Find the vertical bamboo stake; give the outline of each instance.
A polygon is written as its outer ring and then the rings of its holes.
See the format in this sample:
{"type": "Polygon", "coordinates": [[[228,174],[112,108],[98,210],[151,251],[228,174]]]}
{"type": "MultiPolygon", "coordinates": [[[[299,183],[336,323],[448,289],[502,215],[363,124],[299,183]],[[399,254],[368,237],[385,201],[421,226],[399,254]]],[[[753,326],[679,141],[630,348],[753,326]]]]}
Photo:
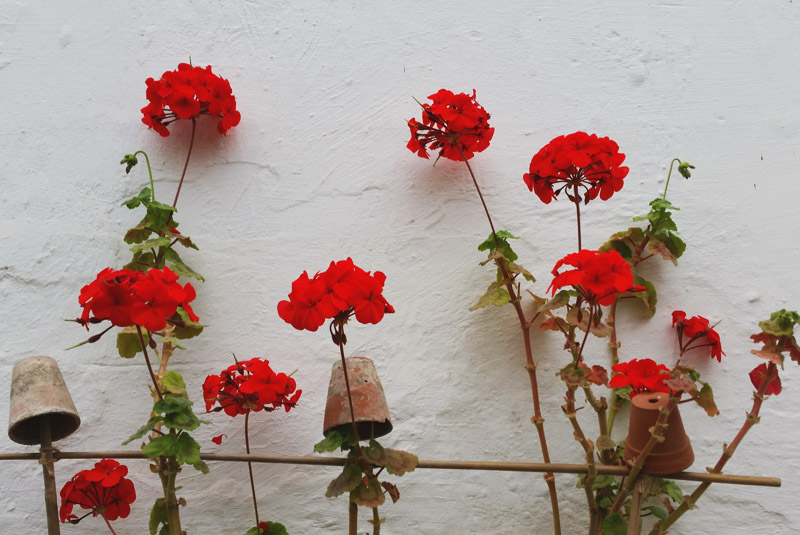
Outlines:
{"type": "Polygon", "coordinates": [[[43,468],[45,503],[48,531],[48,535],[60,535],[60,527],[56,489],[56,484],[54,474],[54,463],[52,445],[52,437],[49,416],[45,415],[39,417],[40,437],[40,449],[41,455],[40,462],[43,468]]]}

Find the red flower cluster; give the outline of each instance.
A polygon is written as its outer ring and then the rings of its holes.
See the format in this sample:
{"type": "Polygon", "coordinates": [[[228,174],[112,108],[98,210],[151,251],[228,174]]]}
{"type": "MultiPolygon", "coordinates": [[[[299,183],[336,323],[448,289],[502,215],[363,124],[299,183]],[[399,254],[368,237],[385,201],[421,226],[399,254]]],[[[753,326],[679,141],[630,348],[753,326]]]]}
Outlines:
{"type": "MultiPolygon", "coordinates": [[[[767,363],[762,363],[750,372],[749,376],[754,387],[758,390],[761,386],[763,381],[767,379],[767,371],[768,373],[767,363]]],[[[775,371],[774,376],[770,381],[766,388],[765,395],[777,395],[781,393],[782,389],[781,381],[776,368],[775,371]]]]}
{"type": "Polygon", "coordinates": [[[183,286],[177,281],[179,277],[166,266],[162,269],[150,269],[147,273],[125,269],[117,270],[107,268],[100,272],[95,280],[82,288],[79,298],[79,303],[83,308],[83,313],[78,322],[88,327],[90,320],[109,320],[114,326],[125,327],[136,324],[150,331],[158,331],[166,327],[167,320],[173,316],[180,305],[194,322],[199,321],[189,304],[197,296],[192,284],[187,283],[183,286]]]}
{"type": "Polygon", "coordinates": [[[224,135],[231,128],[239,124],[241,115],[236,109],[236,101],[228,80],[212,73],[211,66],[203,68],[180,63],[177,70],[164,72],[159,81],[148,77],[146,94],[149,104],[141,110],[143,114],[142,122],[164,137],[170,135],[166,126],[179,119],[190,119],[203,115],[217,116],[221,118],[217,126],[220,133],[224,135]]]}
{"type": "Polygon", "coordinates": [[[292,283],[292,292],[288,295],[289,299],[278,303],[278,312],[280,317],[297,329],[315,331],[328,319],[343,314],[347,316],[354,314],[358,322],[376,324],[381,321],[385,313],[393,313],[394,309],[382,295],[385,277],[382,272],[376,271],[372,274],[358,267],[349,259],[332,262],[327,270],[311,277],[304,271],[300,277],[292,283]]]}
{"type": "MultiPolygon", "coordinates": [[[[218,375],[209,375],[203,383],[203,393],[207,412],[211,412],[215,404],[220,405],[212,411],[224,410],[227,415],[234,416],[252,411],[257,412],[263,409],[269,412],[283,405],[287,413],[296,404],[303,390],[296,390],[296,381],[283,373],[274,373],[267,360],[255,358],[247,361],[238,362],[224,370],[218,375]]],[[[221,435],[217,443],[221,443],[221,435]]]]}
{"type": "Polygon", "coordinates": [[[634,280],[629,263],[620,254],[613,250],[606,252],[587,250],[582,250],[576,253],[572,253],[559,260],[551,272],[555,277],[549,288],[553,295],[559,288],[566,286],[573,286],[587,301],[595,302],[603,306],[613,304],[616,294],[645,290],[640,286],[634,286],[634,280]],[[576,268],[559,273],[559,268],[566,264],[576,268]]]}
{"type": "Polygon", "coordinates": [[[677,310],[672,313],[672,326],[677,328],[681,350],[681,354],[691,349],[707,346],[710,348],[710,356],[721,362],[721,356],[725,355],[721,348],[720,338],[718,333],[710,326],[709,322],[706,318],[699,316],[693,316],[687,320],[685,312],[677,310]],[[707,343],[693,346],[690,347],[691,343],[705,336],[708,341],[707,343]],[[687,339],[686,343],[683,342],[684,338],[687,339]]]}
{"type": "Polygon", "coordinates": [[[657,364],[651,359],[632,359],[631,361],[614,365],[611,369],[616,372],[609,383],[609,386],[613,388],[622,388],[630,386],[632,389],[630,396],[632,398],[637,394],[644,392],[665,392],[669,393],[670,389],[663,382],[669,378],[670,370],[664,365],[657,364]]]}
{"type": "Polygon", "coordinates": [[[475,100],[475,89],[472,96],[464,93],[455,94],[443,88],[427,98],[434,102],[430,104],[421,104],[423,111],[422,124],[413,118],[407,122],[411,132],[411,138],[406,147],[423,158],[429,158],[427,149],[439,150],[439,155],[452,160],[460,161],[471,158],[475,152],[480,152],[487,148],[494,132],[488,123],[490,116],[475,100]]]}
{"type": "Polygon", "coordinates": [[[569,199],[576,203],[581,201],[580,188],[584,190],[586,203],[598,196],[603,200],[607,200],[623,187],[623,179],[627,176],[629,168],[621,165],[625,158],[624,154],[620,153],[617,143],[607,137],[600,138],[596,135],[583,132],[577,132],[564,136],[560,136],[554,139],[539,151],[531,160],[529,171],[523,178],[529,189],[534,192],[544,203],[548,204],[566,189],[569,199]]]}
{"type": "Polygon", "coordinates": [[[136,497],[134,486],[132,482],[124,477],[128,472],[127,467],[111,459],[104,459],[97,463],[93,469],[80,471],[64,485],[60,493],[62,502],[59,512],[61,522],[70,522],[77,523],[78,517],[72,513],[73,507],[78,504],[84,509],[91,509],[93,516],[102,515],[109,521],[127,517],[130,512],[130,505],[135,501],[136,497]]]}

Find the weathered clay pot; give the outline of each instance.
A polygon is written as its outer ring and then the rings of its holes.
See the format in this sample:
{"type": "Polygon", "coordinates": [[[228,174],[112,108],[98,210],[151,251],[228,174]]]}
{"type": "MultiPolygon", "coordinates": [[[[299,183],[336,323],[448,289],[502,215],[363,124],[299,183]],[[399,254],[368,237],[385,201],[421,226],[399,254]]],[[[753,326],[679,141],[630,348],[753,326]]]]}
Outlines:
{"type": "Polygon", "coordinates": [[[55,359],[45,356],[36,356],[23,359],[15,364],[12,373],[8,435],[15,442],[28,445],[41,444],[41,436],[42,424],[48,422],[52,440],[58,440],[71,434],[80,426],[80,419],[55,359]]]}
{"type": "MultiPolygon", "coordinates": [[[[679,472],[689,467],[694,462],[694,455],[689,438],[686,433],[677,406],[672,411],[667,421],[668,426],[665,432],[665,441],[656,444],[646,459],[643,466],[643,472],[648,474],[657,475],[669,474],[679,472]]],[[[661,392],[649,392],[636,395],[632,400],[629,423],[629,427],[624,456],[626,461],[634,461],[645,447],[651,437],[650,429],[654,426],[659,415],[660,409],[668,404],[669,394],[661,392]]]]}
{"type": "MultiPolygon", "coordinates": [[[[351,357],[346,359],[347,369],[354,409],[356,427],[361,440],[375,438],[388,434],[392,429],[391,418],[381,382],[378,377],[373,361],[365,357],[351,357]]],[[[344,375],[341,361],[337,361],[332,369],[324,420],[323,433],[326,437],[331,431],[350,429],[352,424],[350,409],[344,375]]]]}

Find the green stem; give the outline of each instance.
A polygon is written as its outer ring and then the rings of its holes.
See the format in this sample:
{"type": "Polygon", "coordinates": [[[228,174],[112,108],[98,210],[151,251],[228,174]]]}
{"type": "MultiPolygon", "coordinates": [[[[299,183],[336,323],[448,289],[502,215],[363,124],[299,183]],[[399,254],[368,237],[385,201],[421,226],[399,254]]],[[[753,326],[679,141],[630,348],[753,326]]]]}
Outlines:
{"type": "Polygon", "coordinates": [[[154,181],[151,166],[148,155],[144,151],[140,150],[134,153],[134,158],[138,154],[144,155],[146,162],[149,177],[151,193],[151,201],[155,201],[154,181]]]}
{"type": "Polygon", "coordinates": [[[671,162],[666,183],[664,192],[662,198],[664,200],[666,200],[666,197],[669,184],[673,167],[675,162],[681,163],[681,162],[678,158],[674,158],[671,162]]]}
{"type": "MultiPolygon", "coordinates": [[[[248,467],[250,482],[252,496],[256,522],[257,532],[260,532],[260,527],[257,500],[253,474],[252,463],[248,460],[248,467]]],[[[251,411],[247,409],[245,416],[245,437],[246,453],[250,455],[249,432],[249,415],[251,411]]]]}
{"type": "Polygon", "coordinates": [[[180,516],[175,484],[179,466],[175,456],[169,456],[165,458],[167,465],[165,497],[165,508],[167,515],[167,520],[169,528],[169,535],[182,535],[180,516]]]}
{"type": "Polygon", "coordinates": [[[381,527],[381,522],[377,506],[372,508],[373,514],[373,535],[380,535],[381,527]]]}

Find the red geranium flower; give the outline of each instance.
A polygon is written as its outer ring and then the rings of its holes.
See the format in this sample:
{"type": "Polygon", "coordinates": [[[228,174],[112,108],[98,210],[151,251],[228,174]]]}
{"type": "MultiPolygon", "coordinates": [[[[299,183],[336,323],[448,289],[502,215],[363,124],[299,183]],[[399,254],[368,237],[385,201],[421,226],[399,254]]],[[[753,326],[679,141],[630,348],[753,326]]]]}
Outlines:
{"type": "Polygon", "coordinates": [[[130,512],[130,505],[135,501],[136,497],[134,486],[132,482],[124,477],[128,471],[127,467],[111,459],[103,459],[92,469],[79,472],[65,484],[60,493],[62,502],[59,512],[61,522],[77,523],[80,519],[72,513],[73,507],[78,504],[84,509],[90,509],[93,516],[101,515],[110,521],[127,517],[130,512]]]}
{"type": "Polygon", "coordinates": [[[203,385],[203,396],[205,400],[207,412],[223,411],[231,416],[264,410],[270,412],[281,406],[288,412],[299,400],[302,390],[296,390],[295,380],[283,373],[274,373],[267,360],[255,358],[245,361],[237,362],[217,375],[208,375],[203,385]]]}
{"type": "Polygon", "coordinates": [[[690,350],[702,347],[709,347],[710,351],[710,356],[721,362],[721,357],[726,354],[722,351],[719,334],[714,329],[706,318],[699,316],[693,316],[687,320],[685,311],[676,310],[672,314],[672,326],[677,328],[681,350],[681,355],[690,350]],[[707,342],[693,345],[690,345],[704,337],[706,338],[707,342]]]}
{"type": "Polygon", "coordinates": [[[588,301],[597,303],[603,306],[613,304],[616,294],[645,290],[640,286],[635,286],[630,266],[620,254],[613,250],[606,252],[587,250],[582,250],[576,253],[569,254],[557,262],[551,273],[555,276],[549,288],[552,294],[564,286],[572,286],[588,301]],[[559,273],[559,269],[565,264],[576,268],[559,273]]]}
{"type": "Polygon", "coordinates": [[[607,200],[623,187],[623,179],[627,176],[629,168],[621,165],[625,158],[616,143],[607,137],[600,138],[596,135],[583,132],[577,132],[564,136],[560,136],[552,140],[532,158],[529,171],[523,178],[529,189],[534,192],[547,205],[565,189],[568,197],[575,203],[583,200],[587,203],[599,195],[602,200],[607,200]],[[582,192],[586,197],[581,197],[582,192]]]}
{"type": "Polygon", "coordinates": [[[177,282],[179,277],[167,267],[160,269],[153,268],[146,272],[107,268],[100,272],[94,281],[82,288],[79,298],[79,303],[83,308],[82,316],[77,321],[88,328],[88,323],[109,320],[113,326],[125,327],[136,324],[150,331],[157,331],[165,328],[168,320],[175,314],[179,306],[184,309],[192,321],[199,320],[189,304],[197,295],[189,282],[184,286],[177,282]]]}
{"type": "Polygon", "coordinates": [[[376,324],[381,321],[386,313],[393,313],[394,309],[382,295],[385,277],[382,272],[367,272],[357,266],[349,259],[336,262],[332,262],[326,271],[317,273],[311,278],[305,270],[298,279],[293,282],[289,300],[280,301],[277,308],[280,317],[297,329],[315,331],[328,319],[340,316],[350,317],[354,315],[359,322],[376,324]]]}
{"type": "Polygon", "coordinates": [[[617,372],[609,382],[609,386],[613,388],[622,388],[630,386],[632,390],[630,394],[631,398],[642,392],[670,392],[669,388],[664,384],[664,380],[669,379],[670,370],[665,366],[657,363],[651,359],[632,359],[631,361],[618,364],[612,367],[613,371],[617,372]]]}
{"type": "MultiPolygon", "coordinates": [[[[767,380],[767,363],[762,363],[750,372],[749,376],[754,387],[759,390],[764,380],[767,380]]],[[[765,393],[767,395],[777,395],[781,393],[782,387],[780,379],[776,368],[773,374],[774,376],[770,381],[766,388],[765,393]]]]}
{"type": "Polygon", "coordinates": [[[424,158],[429,158],[428,149],[439,151],[439,156],[458,161],[472,158],[475,152],[480,152],[488,147],[495,130],[488,125],[490,115],[475,101],[475,89],[472,96],[464,93],[455,93],[443,89],[428,97],[433,102],[421,104],[423,109],[422,124],[413,118],[407,122],[411,132],[411,138],[407,146],[413,152],[424,158]]]}
{"type": "Polygon", "coordinates": [[[150,103],[141,110],[143,114],[142,122],[155,130],[162,136],[168,136],[169,132],[166,126],[179,119],[191,119],[204,115],[216,116],[220,118],[217,128],[221,134],[225,135],[229,129],[240,123],[240,114],[236,109],[236,101],[228,81],[212,73],[211,66],[203,68],[181,63],[176,71],[166,71],[158,81],[151,78],[146,79],[147,90],[145,95],[150,103]]]}

